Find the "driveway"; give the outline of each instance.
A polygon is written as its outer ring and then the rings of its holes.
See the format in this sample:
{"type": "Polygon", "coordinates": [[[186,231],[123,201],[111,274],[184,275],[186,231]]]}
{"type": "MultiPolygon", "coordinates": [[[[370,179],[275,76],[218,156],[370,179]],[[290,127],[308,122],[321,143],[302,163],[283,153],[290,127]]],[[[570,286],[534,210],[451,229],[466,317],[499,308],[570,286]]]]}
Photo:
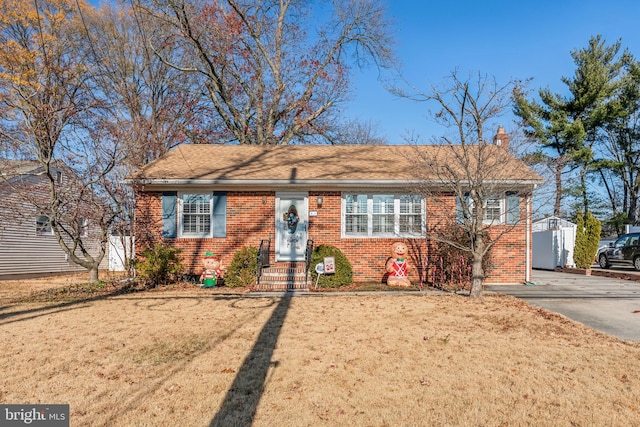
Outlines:
{"type": "Polygon", "coordinates": [[[491,292],[496,292],[514,296],[522,299],[532,304],[561,314],[592,328],[622,339],[640,341],[640,283],[632,280],[625,280],[607,277],[591,276],[543,270],[533,270],[532,281],[536,286],[516,285],[488,285],[485,289],[491,292]]]}

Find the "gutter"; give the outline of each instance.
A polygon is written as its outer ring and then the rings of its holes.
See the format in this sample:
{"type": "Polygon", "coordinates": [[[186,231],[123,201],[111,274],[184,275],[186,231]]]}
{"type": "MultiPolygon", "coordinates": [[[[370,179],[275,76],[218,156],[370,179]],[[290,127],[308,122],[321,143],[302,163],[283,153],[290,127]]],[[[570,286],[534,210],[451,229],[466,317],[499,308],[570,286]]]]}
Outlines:
{"type": "MultiPolygon", "coordinates": [[[[305,180],[259,179],[187,179],[183,178],[171,179],[137,179],[127,178],[122,182],[129,185],[170,186],[198,186],[259,187],[273,188],[278,187],[357,187],[377,187],[386,188],[395,187],[418,186],[428,184],[432,187],[447,189],[452,185],[441,180],[400,180],[376,179],[370,180],[366,179],[358,180],[309,179],[305,180]]],[[[537,185],[539,180],[487,180],[486,185],[522,186],[537,185]]],[[[459,183],[464,187],[469,182],[463,181],[459,183]]]]}

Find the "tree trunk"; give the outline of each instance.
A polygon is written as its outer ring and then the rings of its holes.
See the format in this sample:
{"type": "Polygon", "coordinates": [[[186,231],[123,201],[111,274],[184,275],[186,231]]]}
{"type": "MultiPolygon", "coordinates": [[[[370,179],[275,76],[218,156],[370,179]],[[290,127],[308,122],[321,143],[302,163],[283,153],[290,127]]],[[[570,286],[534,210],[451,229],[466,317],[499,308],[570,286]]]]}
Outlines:
{"type": "Polygon", "coordinates": [[[94,283],[99,281],[99,270],[97,266],[93,266],[89,268],[88,269],[88,277],[89,283],[94,283]]]}
{"type": "Polygon", "coordinates": [[[556,166],[555,175],[555,195],[554,212],[554,216],[560,216],[561,203],[562,199],[562,176],[563,162],[559,162],[556,166]]]}
{"type": "Polygon", "coordinates": [[[483,279],[484,273],[482,265],[483,257],[478,253],[473,253],[472,268],[471,276],[471,281],[470,298],[478,298],[482,297],[483,279]]]}
{"type": "Polygon", "coordinates": [[[585,215],[586,216],[589,209],[587,191],[585,177],[586,171],[584,167],[582,167],[580,173],[580,178],[581,190],[583,202],[583,211],[585,215]]]}

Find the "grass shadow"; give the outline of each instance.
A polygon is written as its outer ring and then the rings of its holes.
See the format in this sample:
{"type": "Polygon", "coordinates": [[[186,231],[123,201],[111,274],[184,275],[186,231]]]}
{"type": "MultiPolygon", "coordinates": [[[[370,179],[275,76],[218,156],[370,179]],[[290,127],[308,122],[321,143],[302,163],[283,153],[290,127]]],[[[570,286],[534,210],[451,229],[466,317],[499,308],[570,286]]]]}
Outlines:
{"type": "Polygon", "coordinates": [[[144,291],[145,290],[134,283],[105,284],[101,287],[97,287],[93,284],[89,285],[74,285],[58,288],[54,288],[34,293],[27,297],[16,299],[9,302],[14,305],[3,306],[10,308],[17,305],[28,303],[48,304],[48,305],[0,313],[0,325],[31,319],[41,316],[82,307],[91,302],[106,299],[110,297],[144,291]]]}
{"type": "Polygon", "coordinates": [[[224,399],[219,410],[209,425],[214,427],[235,425],[242,426],[248,426],[252,424],[259,403],[265,388],[269,368],[278,366],[279,362],[271,360],[292,299],[292,293],[286,293],[280,300],[262,329],[251,351],[245,359],[224,399]]]}

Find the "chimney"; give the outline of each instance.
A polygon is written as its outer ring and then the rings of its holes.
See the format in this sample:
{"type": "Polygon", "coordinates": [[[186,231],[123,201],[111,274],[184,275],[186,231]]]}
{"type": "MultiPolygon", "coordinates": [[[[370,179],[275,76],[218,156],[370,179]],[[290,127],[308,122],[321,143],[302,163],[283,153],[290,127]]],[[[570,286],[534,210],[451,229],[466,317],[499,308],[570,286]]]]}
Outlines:
{"type": "Polygon", "coordinates": [[[503,148],[508,149],[509,143],[509,137],[507,133],[505,132],[504,128],[501,124],[498,129],[497,133],[494,138],[494,143],[495,145],[505,147],[503,148]]]}

